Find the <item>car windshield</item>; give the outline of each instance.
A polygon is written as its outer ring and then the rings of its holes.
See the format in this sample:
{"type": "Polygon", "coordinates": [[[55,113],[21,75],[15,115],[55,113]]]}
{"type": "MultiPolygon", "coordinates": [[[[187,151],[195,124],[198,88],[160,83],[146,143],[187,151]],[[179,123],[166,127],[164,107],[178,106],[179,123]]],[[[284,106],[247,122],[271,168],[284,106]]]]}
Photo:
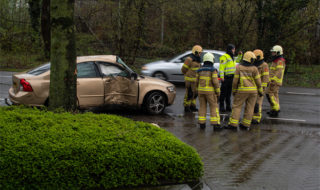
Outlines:
{"type": "Polygon", "coordinates": [[[134,73],[133,69],[132,71],[131,69],[132,68],[130,68],[122,61],[120,57],[117,57],[117,63],[119,63],[125,67],[130,73],[134,73]]]}
{"type": "Polygon", "coordinates": [[[50,65],[51,67],[50,63],[45,63],[47,64],[42,65],[31,70],[26,73],[33,75],[37,75],[36,76],[44,73],[50,70],[50,65]]]}

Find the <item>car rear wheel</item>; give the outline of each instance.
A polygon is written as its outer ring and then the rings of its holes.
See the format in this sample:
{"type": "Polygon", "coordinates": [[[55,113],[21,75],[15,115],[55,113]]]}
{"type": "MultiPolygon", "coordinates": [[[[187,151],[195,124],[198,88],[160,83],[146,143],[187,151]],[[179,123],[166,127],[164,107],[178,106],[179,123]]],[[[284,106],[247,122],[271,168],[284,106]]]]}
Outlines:
{"type": "Polygon", "coordinates": [[[145,107],[147,112],[151,114],[159,114],[163,112],[166,106],[166,99],[164,95],[162,93],[158,92],[152,92],[148,97],[145,103],[145,107]]]}
{"type": "Polygon", "coordinates": [[[155,72],[153,75],[153,77],[155,77],[165,81],[167,81],[168,78],[167,77],[163,72],[157,71],[159,72],[155,72]]]}

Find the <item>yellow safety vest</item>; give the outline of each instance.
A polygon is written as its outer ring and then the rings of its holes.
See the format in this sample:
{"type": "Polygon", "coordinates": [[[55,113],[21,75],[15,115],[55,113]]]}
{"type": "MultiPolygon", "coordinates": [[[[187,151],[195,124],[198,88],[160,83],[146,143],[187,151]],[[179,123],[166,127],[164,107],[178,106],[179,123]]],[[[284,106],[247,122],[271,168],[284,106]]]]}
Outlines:
{"type": "Polygon", "coordinates": [[[232,59],[232,57],[228,54],[227,53],[225,54],[220,57],[220,61],[219,70],[220,78],[222,78],[223,79],[225,75],[233,75],[235,73],[236,67],[235,68],[236,64],[236,61],[232,59]]]}

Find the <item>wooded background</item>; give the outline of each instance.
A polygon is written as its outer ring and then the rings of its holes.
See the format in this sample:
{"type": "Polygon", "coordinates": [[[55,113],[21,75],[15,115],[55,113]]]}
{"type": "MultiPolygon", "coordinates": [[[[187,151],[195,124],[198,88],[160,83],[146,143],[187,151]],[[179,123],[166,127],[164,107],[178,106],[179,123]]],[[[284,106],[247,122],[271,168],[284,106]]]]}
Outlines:
{"type": "MultiPolygon", "coordinates": [[[[278,44],[283,46],[285,56],[290,65],[320,65],[320,4],[318,0],[210,0],[119,0],[75,0],[75,19],[77,55],[108,54],[117,54],[130,64],[135,64],[138,57],[152,58],[159,57],[168,57],[190,49],[194,44],[201,44],[204,48],[223,50],[229,42],[235,44],[237,49],[244,51],[258,48],[264,50],[267,58],[272,45],[278,44]]],[[[0,59],[1,67],[15,67],[28,68],[36,61],[45,61],[50,59],[50,0],[0,0],[0,59]]]]}

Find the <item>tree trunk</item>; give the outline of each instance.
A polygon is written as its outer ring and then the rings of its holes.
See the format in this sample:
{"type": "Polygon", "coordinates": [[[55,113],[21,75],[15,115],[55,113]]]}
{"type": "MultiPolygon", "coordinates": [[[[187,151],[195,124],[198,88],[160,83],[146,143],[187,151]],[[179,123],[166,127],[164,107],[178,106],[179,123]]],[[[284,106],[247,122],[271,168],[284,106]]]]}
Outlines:
{"type": "Polygon", "coordinates": [[[42,0],[42,4],[41,19],[41,32],[44,45],[44,54],[45,56],[49,61],[50,57],[50,47],[51,41],[50,24],[50,0],[42,0]]]}
{"type": "Polygon", "coordinates": [[[74,111],[76,108],[77,97],[76,96],[76,53],[75,40],[74,17],[74,4],[75,0],[55,0],[51,2],[50,6],[51,20],[51,69],[50,84],[49,107],[52,110],[59,108],[62,108],[68,111],[74,111]]]}

